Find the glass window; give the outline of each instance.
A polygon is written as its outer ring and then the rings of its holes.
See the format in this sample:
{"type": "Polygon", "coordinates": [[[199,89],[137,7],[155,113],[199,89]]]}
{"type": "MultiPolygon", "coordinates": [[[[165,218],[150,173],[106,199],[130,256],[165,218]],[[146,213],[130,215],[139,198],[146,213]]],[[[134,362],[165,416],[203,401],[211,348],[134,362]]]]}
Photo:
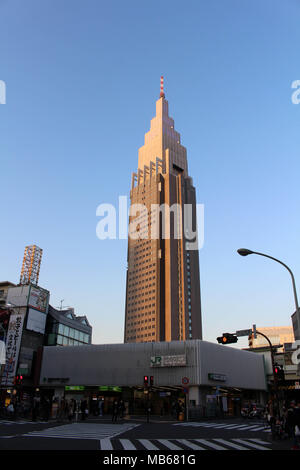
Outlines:
{"type": "Polygon", "coordinates": [[[60,335],[58,335],[57,338],[57,343],[58,345],[62,345],[63,343],[63,337],[60,335]]]}
{"type": "Polygon", "coordinates": [[[80,341],[84,341],[84,333],[83,332],[79,332],[79,339],[80,341]]]}
{"type": "Polygon", "coordinates": [[[73,339],[69,339],[69,345],[74,345],[74,340],[73,339]]]}
{"type": "Polygon", "coordinates": [[[63,344],[64,346],[68,345],[68,338],[64,337],[63,340],[63,344]]]}
{"type": "Polygon", "coordinates": [[[74,338],[75,336],[75,330],[72,328],[70,328],[70,333],[69,334],[70,338],[74,338]]]}
{"type": "Polygon", "coordinates": [[[59,329],[58,330],[59,334],[63,335],[64,333],[64,325],[63,324],[59,324],[59,329]]]}
{"type": "Polygon", "coordinates": [[[84,341],[85,343],[89,343],[89,336],[90,335],[86,334],[84,336],[84,341]]]}
{"type": "Polygon", "coordinates": [[[69,334],[70,328],[67,326],[65,326],[64,333],[65,336],[69,336],[69,334]]]}
{"type": "Polygon", "coordinates": [[[77,330],[75,330],[75,336],[74,336],[76,340],[79,340],[79,331],[77,330]]]}

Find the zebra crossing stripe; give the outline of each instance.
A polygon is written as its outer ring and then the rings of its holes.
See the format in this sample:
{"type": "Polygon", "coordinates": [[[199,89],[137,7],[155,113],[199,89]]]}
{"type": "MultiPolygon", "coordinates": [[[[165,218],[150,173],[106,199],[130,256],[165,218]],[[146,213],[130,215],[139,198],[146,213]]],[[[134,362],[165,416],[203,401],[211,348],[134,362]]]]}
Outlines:
{"type": "Polygon", "coordinates": [[[266,428],[263,426],[258,426],[260,427],[256,427],[252,429],[254,431],[258,431],[263,430],[266,428]]]}
{"type": "Polygon", "coordinates": [[[195,439],[195,441],[199,442],[204,445],[210,447],[215,450],[229,450],[219,445],[205,439],[195,439]]]}
{"type": "Polygon", "coordinates": [[[184,445],[194,450],[205,450],[204,448],[197,445],[191,442],[186,440],[187,439],[177,439],[175,440],[179,442],[179,443],[184,445]]]}
{"type": "Polygon", "coordinates": [[[218,438],[214,438],[213,440],[237,450],[251,450],[247,448],[233,443],[234,442],[227,441],[223,439],[218,438]]]}
{"type": "Polygon", "coordinates": [[[107,439],[101,439],[100,442],[100,449],[103,450],[113,450],[112,444],[110,440],[110,439],[105,438],[107,439]]]}
{"type": "Polygon", "coordinates": [[[248,438],[249,441],[252,441],[258,443],[258,444],[271,445],[271,442],[267,442],[262,440],[263,439],[253,438],[248,438]]]}
{"type": "Polygon", "coordinates": [[[152,443],[148,440],[146,439],[139,439],[138,441],[148,450],[159,450],[158,447],[157,447],[152,443]]]}
{"type": "Polygon", "coordinates": [[[234,439],[232,440],[238,443],[244,444],[250,447],[254,448],[258,450],[269,450],[271,449],[266,449],[266,448],[260,445],[250,442],[245,442],[244,440],[240,439],[234,439]]]}
{"type": "Polygon", "coordinates": [[[159,442],[168,448],[168,449],[173,450],[181,450],[183,449],[179,447],[174,444],[168,440],[164,439],[158,439],[157,441],[159,442]]]}
{"type": "Polygon", "coordinates": [[[122,445],[124,450],[136,450],[136,448],[130,440],[126,439],[120,439],[120,441],[122,445]]]}

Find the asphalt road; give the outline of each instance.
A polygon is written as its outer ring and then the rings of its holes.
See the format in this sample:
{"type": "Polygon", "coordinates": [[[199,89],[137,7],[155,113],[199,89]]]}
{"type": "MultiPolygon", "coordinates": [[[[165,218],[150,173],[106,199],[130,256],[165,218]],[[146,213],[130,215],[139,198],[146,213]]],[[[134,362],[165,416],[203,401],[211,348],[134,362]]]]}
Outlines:
{"type": "Polygon", "coordinates": [[[154,452],[165,451],[177,452],[186,451],[195,453],[201,450],[213,451],[218,450],[286,450],[291,448],[292,444],[290,440],[273,441],[270,432],[260,421],[244,420],[216,420],[193,422],[168,422],[151,420],[147,424],[146,419],[134,420],[123,420],[115,424],[108,419],[94,419],[84,422],[70,423],[66,421],[62,423],[53,422],[49,423],[13,422],[0,421],[0,450],[26,450],[39,451],[43,450],[52,451],[58,450],[105,451],[113,451],[117,450],[154,452]]]}

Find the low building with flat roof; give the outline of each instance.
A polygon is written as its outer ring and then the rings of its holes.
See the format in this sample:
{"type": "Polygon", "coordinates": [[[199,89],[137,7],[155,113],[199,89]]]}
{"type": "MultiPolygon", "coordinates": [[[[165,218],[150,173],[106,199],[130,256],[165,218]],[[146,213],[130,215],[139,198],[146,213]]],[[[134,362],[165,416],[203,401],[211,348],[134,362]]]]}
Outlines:
{"type": "Polygon", "coordinates": [[[145,343],[137,343],[59,347],[44,347],[40,375],[40,389],[51,396],[93,400],[105,399],[108,411],[114,397],[119,396],[126,402],[130,414],[142,413],[145,405],[145,400],[150,398],[154,414],[160,414],[162,410],[170,409],[171,403],[179,399],[184,400],[188,396],[186,403],[191,407],[206,409],[219,404],[224,410],[235,414],[235,407],[238,411],[244,400],[264,403],[267,387],[263,357],[249,352],[200,340],[145,343]],[[153,386],[145,388],[144,377],[152,378],[153,386]]]}

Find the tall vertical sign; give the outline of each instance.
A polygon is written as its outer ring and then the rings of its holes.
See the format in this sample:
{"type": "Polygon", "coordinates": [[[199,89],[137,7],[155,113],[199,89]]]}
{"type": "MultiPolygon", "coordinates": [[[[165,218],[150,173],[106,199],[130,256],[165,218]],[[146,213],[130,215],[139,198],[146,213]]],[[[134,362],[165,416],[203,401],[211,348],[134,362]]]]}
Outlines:
{"type": "Polygon", "coordinates": [[[12,386],[14,381],[17,370],[19,353],[21,342],[24,321],[25,313],[15,313],[11,315],[7,334],[6,347],[6,361],[4,369],[2,376],[2,386],[12,386]]]}

